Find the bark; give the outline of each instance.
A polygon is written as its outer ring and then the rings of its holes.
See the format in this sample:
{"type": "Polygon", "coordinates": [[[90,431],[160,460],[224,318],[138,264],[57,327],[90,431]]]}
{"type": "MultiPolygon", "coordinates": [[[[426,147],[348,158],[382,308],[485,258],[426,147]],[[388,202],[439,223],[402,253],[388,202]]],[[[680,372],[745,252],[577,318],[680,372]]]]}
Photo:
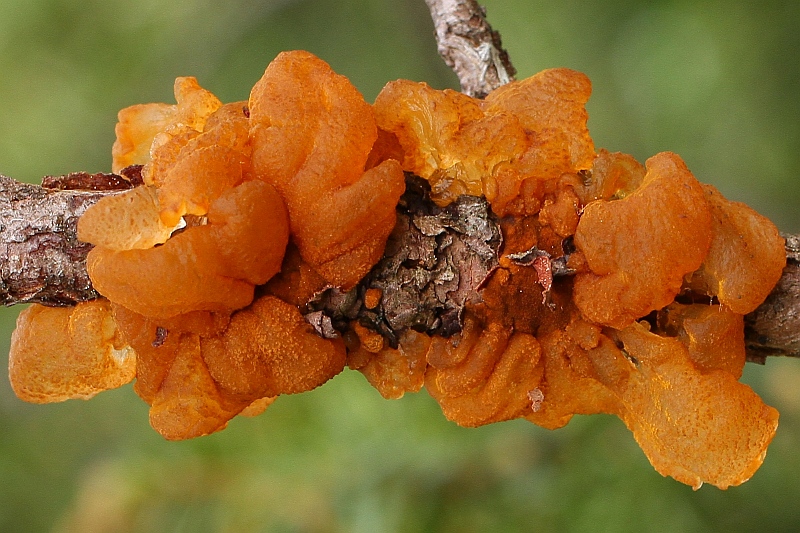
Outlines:
{"type": "Polygon", "coordinates": [[[91,246],[77,241],[76,226],[78,217],[101,197],[102,193],[78,191],[52,192],[38,186],[18,183],[4,176],[0,176],[0,300],[5,306],[20,303],[42,303],[50,305],[67,305],[94,298],[98,296],[92,287],[85,269],[85,258],[91,246]]]}
{"type": "Polygon", "coordinates": [[[782,276],[778,283],[764,303],[752,313],[745,317],[745,329],[748,352],[748,360],[763,364],[768,356],[780,355],[800,358],[800,235],[784,234],[787,259],[787,263],[782,276]]]}
{"type": "Polygon", "coordinates": [[[507,52],[503,49],[499,33],[493,30],[487,21],[485,10],[474,0],[426,0],[434,23],[439,53],[459,78],[462,92],[474,97],[482,98],[494,89],[513,80],[516,71],[510,62],[507,52]]]}
{"type": "MultiPolygon", "coordinates": [[[[307,319],[313,325],[321,313],[330,319],[333,330],[346,331],[350,322],[356,320],[366,327],[381,334],[393,348],[397,347],[400,333],[408,327],[428,334],[447,337],[461,330],[463,311],[466,304],[481,302],[480,288],[498,266],[502,237],[500,226],[484,198],[464,195],[445,208],[437,207],[430,198],[430,188],[426,180],[409,175],[406,180],[406,190],[397,207],[397,223],[387,242],[383,258],[352,291],[344,294],[336,289],[327,289],[308,305],[307,319]],[[376,291],[382,296],[376,304],[370,306],[367,291],[376,291]]],[[[325,330],[317,330],[325,337],[325,330]]]]}
{"type": "Polygon", "coordinates": [[[45,177],[42,186],[21,183],[0,174],[0,303],[8,305],[23,303],[40,303],[53,306],[65,306],[99,297],[92,287],[86,269],[86,256],[91,246],[77,239],[77,219],[94,203],[107,194],[132,187],[141,182],[137,167],[123,170],[123,175],[74,173],[65,176],[45,177]]]}

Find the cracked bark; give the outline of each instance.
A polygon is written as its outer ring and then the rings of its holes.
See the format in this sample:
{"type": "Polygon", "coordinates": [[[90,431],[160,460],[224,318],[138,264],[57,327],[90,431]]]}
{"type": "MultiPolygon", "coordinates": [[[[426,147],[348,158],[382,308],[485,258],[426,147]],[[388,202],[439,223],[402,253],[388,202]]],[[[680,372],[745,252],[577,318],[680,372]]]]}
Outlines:
{"type": "MultiPolygon", "coordinates": [[[[315,321],[322,335],[335,335],[323,316],[333,316],[332,320],[364,319],[390,339],[385,330],[412,326],[440,334],[453,333],[453,320],[480,285],[497,260],[499,243],[492,241],[491,216],[475,219],[477,200],[465,200],[471,207],[460,212],[458,207],[446,213],[433,206],[417,205],[410,211],[408,195],[400,208],[399,222],[385,258],[352,294],[322,297],[310,305],[309,321],[315,321]],[[403,293],[404,303],[381,309],[364,305],[368,289],[403,293]],[[399,268],[408,259],[424,267],[424,272],[399,268]],[[443,260],[434,260],[442,242],[452,247],[443,260]],[[475,233],[483,225],[483,236],[488,238],[481,241],[475,233]],[[412,241],[418,257],[408,257],[412,241]],[[454,275],[468,281],[463,285],[452,281],[454,275]],[[415,308],[423,300],[427,302],[426,311],[415,308]]],[[[76,225],[78,217],[101,197],[138,184],[137,170],[133,169],[124,176],[78,173],[44,180],[45,187],[20,183],[0,175],[0,300],[5,305],[36,303],[57,306],[71,305],[98,297],[86,274],[85,261],[90,246],[77,240],[76,225]]],[[[472,0],[427,0],[436,29],[440,53],[458,76],[464,92],[476,96],[482,96],[512,79],[515,71],[501,45],[499,35],[486,23],[485,12],[472,0]]],[[[786,235],[787,265],[780,281],[764,304],[745,318],[748,360],[763,363],[767,357],[778,355],[800,357],[800,235],[786,235]]]]}
{"type": "Polygon", "coordinates": [[[462,92],[474,97],[483,98],[494,89],[513,80],[516,73],[507,53],[502,47],[500,34],[492,29],[486,19],[486,11],[474,0],[426,0],[434,23],[439,53],[450,68],[454,70],[459,79],[462,92]]]}
{"type": "Polygon", "coordinates": [[[0,300],[5,306],[20,303],[39,303],[62,306],[98,297],[92,286],[86,272],[85,258],[91,246],[77,241],[76,230],[77,219],[90,206],[104,195],[100,192],[76,191],[50,191],[42,187],[18,183],[4,176],[0,176],[0,300]]]}
{"type": "Polygon", "coordinates": [[[86,269],[86,256],[92,246],[77,239],[77,220],[88,208],[105,195],[130,188],[140,183],[139,168],[131,168],[122,170],[123,175],[76,173],[56,177],[48,176],[43,179],[43,186],[24,184],[0,174],[0,302],[5,306],[23,303],[40,303],[53,306],[66,306],[99,297],[98,293],[92,287],[86,269]]]}
{"type": "MultiPolygon", "coordinates": [[[[445,208],[437,207],[429,197],[430,187],[424,179],[409,175],[406,180],[406,190],[397,207],[397,223],[388,240],[383,258],[353,290],[345,294],[334,288],[324,291],[308,304],[307,320],[313,325],[317,323],[319,311],[328,317],[334,330],[346,331],[350,322],[356,320],[366,327],[381,334],[392,348],[397,348],[400,332],[409,328],[432,335],[449,336],[461,330],[463,310],[467,304],[481,302],[480,288],[499,264],[498,259],[502,242],[500,227],[485,198],[464,195],[445,208]],[[368,290],[380,295],[372,305],[368,300],[368,290]]],[[[317,331],[326,336],[325,329],[317,331]]]]}

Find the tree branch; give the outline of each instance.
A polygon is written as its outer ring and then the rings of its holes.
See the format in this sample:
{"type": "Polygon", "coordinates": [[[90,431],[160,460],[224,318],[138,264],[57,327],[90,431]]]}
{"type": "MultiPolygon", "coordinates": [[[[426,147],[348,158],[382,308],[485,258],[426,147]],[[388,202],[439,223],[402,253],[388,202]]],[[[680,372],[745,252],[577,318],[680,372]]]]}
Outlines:
{"type": "MultiPolygon", "coordinates": [[[[0,175],[0,301],[5,305],[34,302],[54,306],[70,305],[98,297],[87,276],[85,261],[90,245],[78,241],[76,234],[77,218],[90,206],[104,196],[140,183],[138,168],[123,170],[124,175],[75,173],[62,177],[46,178],[43,186],[24,184],[0,175]]],[[[465,93],[481,96],[512,79],[515,71],[500,43],[500,36],[486,23],[484,10],[474,0],[427,0],[436,29],[440,53],[458,76],[465,93]]],[[[800,235],[786,235],[787,264],[782,278],[767,300],[756,311],[745,317],[748,360],[763,363],[768,356],[800,357],[800,235]]],[[[350,309],[348,313],[376,312],[350,309]]],[[[372,281],[382,274],[372,274],[372,281]]],[[[399,220],[409,220],[404,214],[399,220]]],[[[435,306],[440,304],[430,298],[435,306]]],[[[454,234],[453,239],[463,238],[454,234]]]]}
{"type": "Polygon", "coordinates": [[[34,302],[50,305],[69,305],[81,301],[92,299],[98,296],[92,287],[85,269],[85,258],[91,246],[78,241],[76,235],[77,218],[101,197],[100,193],[77,191],[51,192],[41,187],[19,183],[0,175],[0,301],[5,305],[34,302]]]}
{"type": "Polygon", "coordinates": [[[65,306],[99,297],[92,286],[86,271],[86,255],[92,246],[77,239],[77,220],[88,208],[105,195],[120,190],[129,189],[139,183],[138,169],[131,168],[126,175],[77,173],[56,177],[45,177],[42,186],[21,183],[0,174],[0,303],[7,306],[22,303],[40,303],[53,306],[65,306]]]}
{"type": "Polygon", "coordinates": [[[787,263],[782,276],[775,288],[761,306],[745,317],[745,330],[748,356],[748,360],[763,364],[768,356],[781,356],[800,357],[800,235],[784,234],[787,259],[787,263]]]}
{"type": "MultiPolygon", "coordinates": [[[[0,175],[0,301],[6,306],[23,303],[39,303],[52,306],[70,305],[98,297],[87,276],[85,260],[90,246],[77,240],[76,230],[77,218],[103,196],[114,193],[121,188],[130,188],[130,184],[103,190],[56,190],[18,182],[0,175]]],[[[783,235],[786,239],[787,265],[778,284],[764,303],[755,311],[745,317],[748,360],[763,364],[768,356],[800,357],[800,235],[783,235]]],[[[389,254],[408,254],[408,250],[396,250],[397,246],[387,246],[387,255],[354,291],[354,295],[361,295],[376,278],[384,279],[382,289],[405,284],[401,278],[409,274],[396,270],[387,274],[383,269],[398,262],[389,254]]],[[[448,304],[431,297],[428,292],[420,290],[416,294],[420,301],[412,306],[420,313],[424,309],[441,308],[443,315],[425,319],[433,325],[438,318],[447,322],[448,304]]],[[[464,239],[464,226],[473,227],[474,223],[465,218],[445,223],[436,229],[437,234],[447,234],[449,242],[464,239]]],[[[407,207],[401,204],[398,226],[393,235],[394,241],[419,242],[419,236],[404,236],[417,227],[408,223],[407,207]]],[[[474,273],[476,259],[464,255],[460,264],[447,257],[450,272],[457,271],[467,278],[484,279],[474,273]]],[[[343,315],[348,319],[376,316],[376,310],[362,308],[360,296],[343,315]]],[[[323,309],[335,317],[342,312],[339,303],[320,305],[310,301],[312,309],[323,309]]],[[[437,207],[428,199],[428,206],[414,208],[430,220],[437,207]]],[[[439,266],[432,266],[429,277],[433,277],[439,266]]],[[[446,214],[445,219],[450,220],[454,215],[446,214]]],[[[394,312],[382,310],[387,316],[394,312]]],[[[82,174],[86,176],[115,176],[82,174]]],[[[497,262],[490,258],[483,261],[497,262]]]]}
{"type": "Polygon", "coordinates": [[[494,89],[513,80],[516,71],[510,62],[507,52],[503,49],[499,33],[493,30],[486,19],[485,9],[474,0],[426,0],[434,23],[439,53],[459,78],[462,92],[474,97],[483,98],[494,89]]]}

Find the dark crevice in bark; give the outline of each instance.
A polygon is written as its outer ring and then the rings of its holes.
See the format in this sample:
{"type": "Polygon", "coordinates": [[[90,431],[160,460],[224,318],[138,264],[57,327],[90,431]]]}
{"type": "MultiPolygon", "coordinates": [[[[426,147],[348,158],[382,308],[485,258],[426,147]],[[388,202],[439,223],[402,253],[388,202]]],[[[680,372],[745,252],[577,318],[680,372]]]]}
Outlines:
{"type": "MultiPolygon", "coordinates": [[[[327,289],[308,305],[312,313],[321,312],[327,316],[335,329],[345,332],[349,322],[355,320],[384,336],[392,347],[397,347],[399,333],[408,328],[429,334],[448,337],[461,330],[461,320],[465,304],[480,302],[479,288],[498,265],[498,256],[502,240],[499,224],[485,199],[472,196],[463,196],[445,208],[437,207],[429,197],[430,187],[426,181],[414,176],[407,176],[407,188],[397,208],[397,223],[387,243],[383,258],[353,290],[343,293],[337,289],[327,289]],[[379,295],[376,306],[368,302],[367,290],[379,295]]],[[[318,314],[313,314],[311,320],[319,319],[318,314]]]]}

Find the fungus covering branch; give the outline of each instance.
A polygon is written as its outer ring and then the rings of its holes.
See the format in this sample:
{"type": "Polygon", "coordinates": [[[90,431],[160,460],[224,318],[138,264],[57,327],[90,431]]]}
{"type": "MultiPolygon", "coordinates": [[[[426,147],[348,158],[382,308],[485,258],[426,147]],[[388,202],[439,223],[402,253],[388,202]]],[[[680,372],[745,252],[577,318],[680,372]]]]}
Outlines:
{"type": "MultiPolygon", "coordinates": [[[[297,50],[277,55],[245,101],[224,104],[192,78],[175,79],[175,105],[155,103],[132,106],[119,112],[111,174],[81,174],[46,180],[44,189],[3,180],[0,232],[10,272],[5,302],[39,301],[21,313],[10,345],[9,377],[18,397],[35,403],[88,397],[135,380],[134,390],[150,407],[150,424],[168,440],[193,438],[221,430],[237,414],[258,414],[278,396],[312,390],[348,367],[361,372],[385,399],[426,388],[448,419],[468,428],[518,418],[552,429],[564,426],[574,414],[610,413],[622,418],[656,469],[696,488],[707,482],[723,488],[745,482],[760,465],[777,427],[778,413],[739,379],[746,359],[745,314],[750,344],[764,347],[757,359],[796,342],[759,329],[781,306],[759,307],[788,269],[784,241],[773,224],[746,205],[728,201],[715,188],[698,182],[678,155],[664,151],[641,164],[629,155],[596,149],[587,128],[590,80],[570,69],[550,69],[516,82],[498,72],[498,52],[462,54],[453,62],[467,90],[483,99],[406,80],[390,81],[370,106],[350,82],[313,54],[297,50]],[[21,253],[45,265],[52,256],[88,274],[92,289],[62,268],[19,267],[21,253]]],[[[441,37],[463,31],[477,50],[500,44],[473,2],[454,2],[465,25],[451,18],[441,37]]]]}
{"type": "MultiPolygon", "coordinates": [[[[0,175],[0,300],[6,306],[28,303],[38,303],[50,306],[63,306],[98,298],[86,272],[86,255],[92,246],[78,241],[76,233],[77,220],[87,208],[101,198],[129,187],[115,184],[120,179],[108,174],[80,175],[94,176],[95,184],[72,180],[71,188],[37,186],[19,182],[0,175]],[[107,186],[100,183],[105,180],[112,181],[107,186]]],[[[748,360],[763,364],[771,356],[800,357],[800,235],[782,234],[786,240],[786,265],[782,277],[765,302],[745,317],[748,360]]],[[[416,301],[398,300],[397,307],[417,305],[416,301]]],[[[453,264],[458,271],[468,270],[472,264],[453,264]]],[[[443,232],[457,234],[454,229],[445,225],[443,232]]],[[[459,302],[449,301],[443,304],[457,306],[459,302]]],[[[358,315],[360,310],[351,310],[347,313],[358,315]]],[[[385,283],[393,283],[390,277],[385,283]]]]}
{"type": "MultiPolygon", "coordinates": [[[[85,258],[92,245],[78,241],[76,234],[77,220],[84,211],[102,197],[141,183],[137,170],[126,170],[125,175],[74,173],[65,176],[44,178],[42,186],[21,183],[0,175],[0,302],[7,306],[24,303],[39,303],[51,306],[61,306],[94,299],[98,296],[87,276],[85,258]]],[[[440,53],[457,75],[465,93],[481,97],[514,78],[515,70],[501,43],[500,36],[487,22],[485,9],[473,0],[426,0],[430,9],[440,53]]],[[[800,236],[786,234],[787,263],[781,280],[764,303],[746,317],[748,360],[761,363],[769,356],[800,357],[800,236]]],[[[418,304],[410,302],[398,302],[398,306],[418,304]]],[[[468,268],[456,264],[455,269],[468,268]]]]}

